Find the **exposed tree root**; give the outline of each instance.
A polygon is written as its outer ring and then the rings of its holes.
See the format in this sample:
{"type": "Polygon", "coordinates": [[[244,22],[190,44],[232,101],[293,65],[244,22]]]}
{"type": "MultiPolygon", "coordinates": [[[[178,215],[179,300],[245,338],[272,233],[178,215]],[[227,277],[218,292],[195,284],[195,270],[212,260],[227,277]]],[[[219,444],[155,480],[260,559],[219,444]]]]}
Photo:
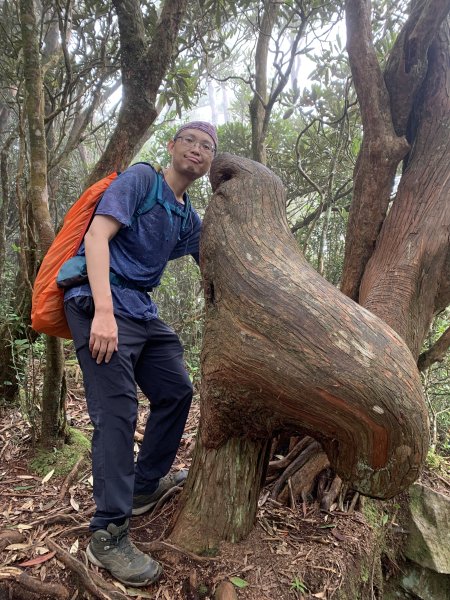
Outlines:
{"type": "MultiPolygon", "coordinates": [[[[72,523],[80,525],[80,518],[78,515],[70,514],[65,514],[64,510],[59,513],[51,516],[44,516],[37,519],[29,523],[34,526],[35,525],[43,524],[46,526],[57,524],[72,523]]],[[[95,508],[93,506],[92,508],[84,511],[82,516],[84,518],[90,516],[94,512],[95,508]]],[[[73,511],[73,508],[69,507],[67,510],[73,511]]]]}
{"type": "Polygon", "coordinates": [[[0,598],[10,599],[19,600],[41,600],[41,597],[34,593],[22,587],[18,583],[14,582],[9,582],[4,584],[0,584],[0,598]]]}
{"type": "Polygon", "coordinates": [[[318,442],[312,441],[291,463],[284,471],[278,479],[273,487],[271,494],[272,499],[276,499],[280,493],[284,485],[287,481],[295,472],[306,464],[317,452],[321,450],[320,444],[318,442]]]}
{"type": "Polygon", "coordinates": [[[157,513],[162,505],[173,495],[177,494],[178,493],[182,490],[182,485],[178,486],[175,486],[167,490],[164,495],[160,498],[155,506],[149,514],[149,516],[151,516],[157,513]]]}
{"type": "MultiPolygon", "coordinates": [[[[305,436],[299,441],[293,447],[286,456],[279,460],[269,462],[267,477],[268,479],[273,476],[281,470],[289,466],[291,463],[313,440],[310,436],[305,436]]],[[[277,449],[275,447],[274,451],[277,449]]]]}
{"type": "Polygon", "coordinates": [[[360,497],[359,492],[355,492],[351,501],[347,512],[349,513],[353,513],[354,510],[356,505],[359,498],[360,497]]]}
{"type": "MultiPolygon", "coordinates": [[[[329,466],[329,459],[323,451],[320,451],[315,454],[300,468],[292,475],[290,479],[292,488],[292,494],[294,498],[301,498],[303,502],[307,502],[307,497],[311,494],[318,476],[321,472],[329,466]]],[[[289,498],[288,489],[286,485],[277,498],[281,503],[286,504],[289,498]]]]}
{"type": "Polygon", "coordinates": [[[141,550],[148,553],[164,551],[171,551],[176,552],[188,557],[193,560],[199,562],[210,562],[220,560],[212,557],[201,556],[169,543],[161,540],[156,540],[151,542],[143,543],[136,542],[136,546],[141,550]]]}
{"type": "Polygon", "coordinates": [[[233,586],[230,582],[224,581],[219,584],[216,590],[214,598],[217,600],[237,600],[237,595],[235,590],[233,586]]]}
{"type": "MultiPolygon", "coordinates": [[[[289,445],[290,449],[283,458],[270,461],[266,484],[273,484],[265,499],[270,495],[272,500],[295,508],[298,502],[302,502],[305,509],[308,498],[314,497],[323,511],[329,512],[336,508],[343,512],[353,512],[360,498],[359,493],[352,492],[339,476],[331,469],[328,458],[321,448],[320,444],[307,435],[300,438],[292,437],[289,445]]],[[[272,456],[279,452],[280,443],[286,452],[286,440],[281,440],[277,438],[274,442],[271,449],[272,456]]]]}
{"type": "Polygon", "coordinates": [[[45,597],[49,597],[58,600],[67,600],[70,596],[68,589],[59,584],[53,584],[44,582],[27,574],[22,570],[15,567],[5,567],[0,570],[0,580],[9,580],[12,582],[8,586],[12,593],[11,598],[20,598],[26,600],[33,598],[37,599],[45,597]]]}
{"type": "Polygon", "coordinates": [[[93,571],[91,571],[82,563],[63,549],[51,539],[47,538],[46,543],[48,547],[55,551],[59,560],[65,564],[67,568],[77,575],[83,588],[100,600],[126,600],[127,596],[112,586],[93,571]]]}

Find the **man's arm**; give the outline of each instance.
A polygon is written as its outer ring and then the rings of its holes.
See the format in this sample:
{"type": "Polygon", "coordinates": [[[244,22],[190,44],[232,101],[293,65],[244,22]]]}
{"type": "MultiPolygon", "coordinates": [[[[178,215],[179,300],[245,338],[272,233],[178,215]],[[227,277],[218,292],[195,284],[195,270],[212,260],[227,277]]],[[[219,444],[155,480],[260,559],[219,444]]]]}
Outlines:
{"type": "Polygon", "coordinates": [[[95,307],[95,312],[91,328],[89,346],[92,356],[99,365],[105,359],[105,364],[109,362],[114,351],[118,350],[118,330],[113,311],[113,305],[109,275],[110,271],[110,263],[109,242],[116,234],[122,225],[112,217],[104,215],[96,215],[93,220],[84,238],[87,270],[95,307]]]}

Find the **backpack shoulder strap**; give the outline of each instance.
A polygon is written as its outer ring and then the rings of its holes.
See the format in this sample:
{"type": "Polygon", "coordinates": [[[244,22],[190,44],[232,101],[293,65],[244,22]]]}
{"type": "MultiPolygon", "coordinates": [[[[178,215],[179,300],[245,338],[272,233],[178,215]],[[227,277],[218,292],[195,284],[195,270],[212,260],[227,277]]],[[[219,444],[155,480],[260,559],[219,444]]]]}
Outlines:
{"type": "MultiPolygon", "coordinates": [[[[170,224],[170,231],[172,231],[173,225],[173,221],[172,212],[183,218],[181,230],[184,230],[190,211],[190,201],[188,195],[184,209],[178,206],[170,203],[163,198],[163,178],[162,168],[158,165],[153,166],[148,163],[141,163],[143,164],[147,164],[156,171],[156,176],[154,182],[150,191],[138,207],[133,216],[133,222],[140,216],[152,210],[156,204],[161,205],[166,211],[168,215],[170,224]]],[[[166,240],[169,240],[169,230],[166,233],[166,240]]]]}
{"type": "Polygon", "coordinates": [[[135,212],[133,216],[133,221],[138,217],[152,210],[156,203],[163,204],[162,193],[162,186],[163,178],[162,171],[156,171],[156,176],[153,183],[152,187],[150,191],[138,207],[135,212]]]}

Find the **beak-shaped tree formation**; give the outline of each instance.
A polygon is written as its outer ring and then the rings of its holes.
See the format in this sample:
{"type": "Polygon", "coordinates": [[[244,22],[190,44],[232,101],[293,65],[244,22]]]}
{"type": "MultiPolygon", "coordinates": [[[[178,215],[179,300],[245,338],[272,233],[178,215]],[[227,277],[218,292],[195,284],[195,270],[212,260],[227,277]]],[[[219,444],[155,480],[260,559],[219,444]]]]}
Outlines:
{"type": "MultiPolygon", "coordinates": [[[[279,430],[306,431],[321,442],[338,474],[363,494],[381,498],[393,497],[417,479],[426,454],[428,441],[428,419],[417,366],[406,344],[386,323],[354,302],[325,280],[307,263],[290,231],[285,214],[285,193],[281,182],[270,170],[258,163],[223,153],[214,161],[211,177],[214,194],[205,215],[201,257],[206,303],[206,316],[202,356],[201,439],[194,464],[185,497],[193,486],[200,491],[202,478],[209,482],[220,461],[207,461],[206,455],[233,444],[236,439],[263,443],[279,430]]],[[[258,487],[257,469],[250,471],[255,473],[253,481],[246,482],[227,476],[228,483],[219,486],[223,498],[240,497],[235,486],[258,487]]],[[[223,458],[230,471],[241,468],[250,453],[241,448],[241,457],[223,458]]],[[[190,521],[204,519],[193,506],[196,490],[181,510],[189,513],[190,521]]],[[[179,518],[172,535],[187,545],[178,525],[184,520],[179,518]]],[[[202,506],[201,513],[218,525],[212,510],[202,506]]],[[[209,498],[220,512],[221,500],[209,498]]],[[[260,454],[254,453],[254,462],[263,462],[260,454]]]]}

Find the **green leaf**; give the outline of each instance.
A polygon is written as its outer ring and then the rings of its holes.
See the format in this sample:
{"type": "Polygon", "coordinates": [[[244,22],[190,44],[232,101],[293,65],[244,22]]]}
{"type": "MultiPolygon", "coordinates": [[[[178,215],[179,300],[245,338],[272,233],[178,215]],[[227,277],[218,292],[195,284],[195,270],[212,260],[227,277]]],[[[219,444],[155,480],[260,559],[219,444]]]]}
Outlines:
{"type": "Polygon", "coordinates": [[[231,577],[230,580],[230,582],[234,585],[239,588],[244,588],[248,586],[249,585],[247,581],[241,578],[237,577],[231,577]]]}
{"type": "Polygon", "coordinates": [[[291,589],[305,593],[307,592],[307,587],[303,581],[297,577],[295,577],[291,584],[291,589]]]}

